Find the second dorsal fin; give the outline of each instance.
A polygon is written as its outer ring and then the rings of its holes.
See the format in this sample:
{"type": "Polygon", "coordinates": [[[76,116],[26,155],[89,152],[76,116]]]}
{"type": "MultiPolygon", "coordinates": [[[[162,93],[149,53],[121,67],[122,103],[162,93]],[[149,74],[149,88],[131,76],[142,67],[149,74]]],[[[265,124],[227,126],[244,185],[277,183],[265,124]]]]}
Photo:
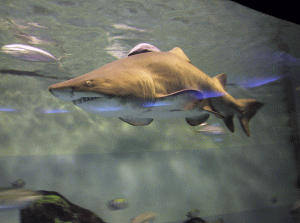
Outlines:
{"type": "Polygon", "coordinates": [[[187,61],[187,62],[191,63],[190,59],[186,56],[182,49],[178,47],[177,47],[173,48],[173,49],[168,52],[170,52],[187,61]]]}

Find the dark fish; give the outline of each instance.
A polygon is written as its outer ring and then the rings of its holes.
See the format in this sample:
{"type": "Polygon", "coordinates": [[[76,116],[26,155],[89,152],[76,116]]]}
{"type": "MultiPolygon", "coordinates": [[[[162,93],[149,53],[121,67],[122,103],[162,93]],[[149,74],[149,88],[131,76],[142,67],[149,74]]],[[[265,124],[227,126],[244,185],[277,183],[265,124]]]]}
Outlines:
{"type": "Polygon", "coordinates": [[[278,196],[277,195],[273,195],[271,199],[272,204],[274,204],[278,202],[278,196]]]}
{"type": "Polygon", "coordinates": [[[71,78],[62,78],[54,76],[47,76],[40,74],[37,73],[33,71],[34,72],[28,71],[16,70],[12,70],[2,69],[1,71],[0,69],[0,73],[7,74],[15,75],[20,76],[30,76],[46,78],[55,79],[64,80],[68,80],[71,78]]]}
{"type": "Polygon", "coordinates": [[[25,186],[25,181],[21,179],[20,179],[18,180],[17,180],[12,183],[12,187],[16,189],[19,189],[25,186]]]}
{"type": "Polygon", "coordinates": [[[193,209],[192,211],[188,212],[186,216],[189,218],[194,218],[198,216],[200,212],[198,209],[193,209]]]}
{"type": "Polygon", "coordinates": [[[297,200],[292,206],[290,211],[293,215],[294,214],[298,213],[299,215],[300,211],[300,200],[297,200]]]}
{"type": "Polygon", "coordinates": [[[112,199],[114,200],[110,200],[108,203],[108,207],[112,210],[118,210],[123,209],[128,207],[128,201],[125,199],[112,199]]]}

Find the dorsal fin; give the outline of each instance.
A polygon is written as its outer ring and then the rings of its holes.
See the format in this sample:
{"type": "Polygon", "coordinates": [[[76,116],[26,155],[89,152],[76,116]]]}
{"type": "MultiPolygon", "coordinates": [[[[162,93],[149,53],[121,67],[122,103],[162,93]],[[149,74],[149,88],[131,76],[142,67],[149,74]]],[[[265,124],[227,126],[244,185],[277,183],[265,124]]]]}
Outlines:
{"type": "Polygon", "coordinates": [[[190,59],[186,56],[182,49],[178,47],[177,47],[173,48],[173,49],[168,52],[170,52],[176,55],[190,63],[191,63],[190,59]]]}
{"type": "Polygon", "coordinates": [[[149,52],[161,52],[158,48],[150,44],[146,43],[141,43],[137,45],[132,49],[131,50],[128,55],[129,56],[131,56],[137,54],[149,52]]]}
{"type": "Polygon", "coordinates": [[[225,90],[226,83],[227,81],[227,77],[225,73],[222,73],[218,75],[212,78],[215,79],[219,81],[225,90]]]}

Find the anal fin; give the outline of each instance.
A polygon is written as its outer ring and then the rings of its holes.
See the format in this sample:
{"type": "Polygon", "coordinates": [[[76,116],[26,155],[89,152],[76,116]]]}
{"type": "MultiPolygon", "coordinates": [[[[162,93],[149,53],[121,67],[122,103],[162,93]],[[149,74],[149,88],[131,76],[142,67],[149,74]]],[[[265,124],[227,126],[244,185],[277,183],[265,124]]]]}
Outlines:
{"type": "Polygon", "coordinates": [[[136,126],[145,126],[150,124],[153,120],[154,119],[148,118],[120,118],[122,117],[118,118],[125,122],[131,125],[136,126]]]}
{"type": "Polygon", "coordinates": [[[190,125],[192,126],[196,126],[201,124],[206,121],[209,117],[211,115],[207,114],[205,114],[203,115],[198,117],[194,117],[186,118],[186,122],[190,125]]]}
{"type": "Polygon", "coordinates": [[[229,115],[231,116],[228,116],[224,119],[223,120],[228,129],[232,132],[234,132],[233,116],[234,115],[229,115]]]}

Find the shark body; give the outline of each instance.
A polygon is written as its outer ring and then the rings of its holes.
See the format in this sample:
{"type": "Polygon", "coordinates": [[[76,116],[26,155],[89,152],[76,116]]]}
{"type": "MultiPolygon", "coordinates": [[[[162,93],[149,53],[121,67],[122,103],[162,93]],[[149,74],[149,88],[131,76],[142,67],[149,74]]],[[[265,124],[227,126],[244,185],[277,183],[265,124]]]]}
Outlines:
{"type": "Polygon", "coordinates": [[[226,79],[226,74],[221,74],[212,78],[193,66],[188,58],[181,49],[177,47],[168,52],[162,52],[152,45],[143,43],[138,45],[131,50],[128,57],[115,61],[81,76],[50,86],[49,90],[52,94],[60,99],[73,103],[77,106],[89,112],[109,117],[118,117],[122,120],[134,126],[142,126],[150,124],[156,118],[185,118],[188,124],[195,126],[200,124],[207,120],[210,114],[215,114],[218,118],[222,118],[230,131],[234,132],[233,116],[237,115],[244,130],[246,135],[250,136],[249,121],[264,104],[254,99],[235,99],[225,91],[226,79]]]}

